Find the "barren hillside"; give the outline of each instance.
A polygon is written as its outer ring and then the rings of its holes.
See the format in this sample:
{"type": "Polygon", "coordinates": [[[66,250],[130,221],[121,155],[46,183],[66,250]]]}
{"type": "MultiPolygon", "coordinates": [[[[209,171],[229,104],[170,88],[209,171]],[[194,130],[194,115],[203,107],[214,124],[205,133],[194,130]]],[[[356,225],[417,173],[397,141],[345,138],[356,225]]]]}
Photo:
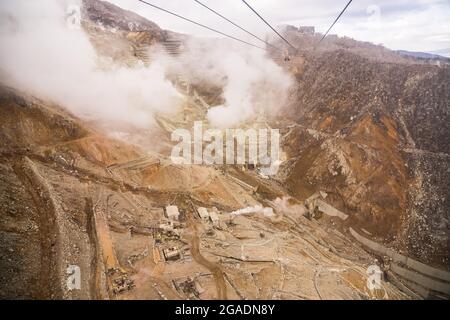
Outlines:
{"type": "MultiPolygon", "coordinates": [[[[450,114],[450,69],[448,65],[441,66],[431,65],[418,60],[406,61],[401,56],[394,62],[395,53],[388,53],[375,60],[365,57],[379,48],[361,45],[364,49],[363,55],[358,47],[336,46],[325,43],[323,48],[305,52],[306,60],[303,73],[298,74],[298,87],[286,112],[295,123],[286,140],[291,156],[296,158],[287,166],[286,180],[292,192],[304,197],[309,195],[302,193],[305,184],[316,189],[320,188],[333,194],[337,205],[348,213],[352,212],[350,221],[365,228],[388,243],[421,259],[444,266],[448,265],[448,228],[449,190],[448,186],[450,114]]],[[[296,37],[300,45],[307,40],[296,37]]]]}

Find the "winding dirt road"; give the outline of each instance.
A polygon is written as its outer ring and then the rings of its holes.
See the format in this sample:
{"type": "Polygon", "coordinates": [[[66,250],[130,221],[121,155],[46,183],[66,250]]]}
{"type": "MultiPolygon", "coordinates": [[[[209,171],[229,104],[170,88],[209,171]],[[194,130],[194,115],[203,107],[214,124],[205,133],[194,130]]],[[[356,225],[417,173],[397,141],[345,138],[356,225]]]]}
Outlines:
{"type": "Polygon", "coordinates": [[[190,248],[192,256],[196,262],[202,265],[208,269],[213,275],[215,281],[217,293],[217,298],[220,300],[227,300],[227,291],[225,279],[222,271],[218,264],[212,262],[206,259],[200,252],[200,239],[198,233],[198,228],[197,223],[193,217],[189,217],[189,223],[193,232],[191,242],[191,248],[190,248]]]}

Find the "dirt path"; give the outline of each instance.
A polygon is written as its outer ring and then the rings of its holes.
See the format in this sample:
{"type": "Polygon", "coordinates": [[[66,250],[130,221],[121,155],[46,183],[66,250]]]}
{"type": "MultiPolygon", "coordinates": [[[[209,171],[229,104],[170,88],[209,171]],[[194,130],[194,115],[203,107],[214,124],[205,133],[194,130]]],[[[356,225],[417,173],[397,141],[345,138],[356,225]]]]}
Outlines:
{"type": "Polygon", "coordinates": [[[58,229],[55,204],[47,183],[36,168],[31,160],[25,157],[13,165],[13,168],[15,173],[20,180],[31,197],[34,205],[40,216],[38,221],[41,246],[40,277],[38,284],[38,290],[41,298],[45,299],[62,297],[61,279],[60,250],[59,231],[58,229]]]}
{"type": "Polygon", "coordinates": [[[91,274],[90,289],[91,297],[95,299],[104,299],[108,296],[103,293],[101,279],[101,269],[100,265],[101,261],[101,253],[99,249],[98,241],[96,232],[94,207],[93,203],[92,198],[86,199],[85,210],[88,222],[87,225],[87,232],[89,239],[90,245],[93,251],[91,262],[91,274]]]}
{"type": "Polygon", "coordinates": [[[226,284],[224,276],[222,271],[218,265],[206,259],[200,252],[200,239],[198,233],[196,222],[191,220],[192,228],[193,232],[191,244],[191,253],[195,261],[200,264],[207,268],[213,275],[216,284],[217,294],[217,298],[220,300],[226,300],[227,298],[226,284]]]}
{"type": "Polygon", "coordinates": [[[117,258],[114,248],[113,242],[105,215],[106,207],[106,201],[103,188],[100,188],[97,203],[95,204],[93,209],[94,215],[94,220],[95,228],[100,249],[103,255],[103,259],[105,264],[106,270],[115,269],[120,269],[120,265],[117,258]]]}

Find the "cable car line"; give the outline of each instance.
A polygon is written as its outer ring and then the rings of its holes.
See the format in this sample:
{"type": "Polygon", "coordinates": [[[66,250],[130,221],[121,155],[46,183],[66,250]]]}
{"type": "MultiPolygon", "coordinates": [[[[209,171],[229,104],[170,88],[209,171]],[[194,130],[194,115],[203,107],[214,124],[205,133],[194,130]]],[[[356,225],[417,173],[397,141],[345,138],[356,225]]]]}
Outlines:
{"type": "Polygon", "coordinates": [[[277,50],[282,51],[281,49],[273,45],[257,36],[244,28],[240,26],[234,22],[224,16],[215,10],[209,7],[203,3],[197,0],[193,0],[202,6],[209,10],[220,17],[233,25],[238,28],[250,35],[269,46],[277,50]]]}
{"type": "Polygon", "coordinates": [[[154,8],[162,11],[189,22],[219,34],[248,45],[262,50],[266,50],[267,49],[240,39],[232,36],[225,33],[202,24],[195,21],[182,16],[178,14],[160,7],[143,0],[138,0],[138,1],[154,8]]]}
{"type": "Polygon", "coordinates": [[[339,19],[345,11],[352,1],[353,0],[350,0],[344,8],[340,13],[326,32],[318,43],[318,46],[322,41],[325,37],[326,37],[329,32],[339,19]]]}
{"type": "Polygon", "coordinates": [[[291,47],[296,50],[298,49],[295,47],[287,40],[277,31],[261,16],[258,12],[254,9],[244,0],[241,1],[248,6],[264,23],[268,26],[283,40],[291,47]]]}

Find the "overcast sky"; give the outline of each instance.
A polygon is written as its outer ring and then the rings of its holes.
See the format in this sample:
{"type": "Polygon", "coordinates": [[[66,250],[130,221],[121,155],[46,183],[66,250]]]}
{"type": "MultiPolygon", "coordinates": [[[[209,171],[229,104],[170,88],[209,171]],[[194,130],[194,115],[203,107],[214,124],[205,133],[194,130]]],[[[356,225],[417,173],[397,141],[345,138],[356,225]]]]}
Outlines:
{"type": "MultiPolygon", "coordinates": [[[[392,49],[401,49],[413,51],[436,52],[450,57],[450,0],[354,0],[331,32],[339,35],[380,44],[392,49]]],[[[247,0],[256,10],[272,24],[314,25],[319,32],[325,32],[349,0],[247,0]]],[[[257,40],[250,38],[244,33],[230,25],[192,0],[146,0],[149,2],[175,12],[212,27],[258,44],[257,40]]],[[[121,7],[135,12],[153,21],[163,28],[179,32],[205,36],[215,35],[208,31],[141,3],[137,0],[107,0],[121,7]]],[[[262,38],[270,30],[240,0],[199,0],[262,38]]]]}

